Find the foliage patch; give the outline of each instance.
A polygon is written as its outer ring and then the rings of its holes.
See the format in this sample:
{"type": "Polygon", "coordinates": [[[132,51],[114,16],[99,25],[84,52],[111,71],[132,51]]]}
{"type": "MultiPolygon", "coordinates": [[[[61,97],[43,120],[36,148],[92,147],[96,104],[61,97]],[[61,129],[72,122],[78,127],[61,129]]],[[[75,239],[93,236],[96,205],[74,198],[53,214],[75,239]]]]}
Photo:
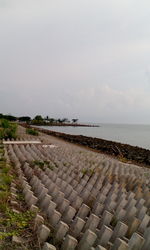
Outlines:
{"type": "Polygon", "coordinates": [[[34,136],[38,136],[38,134],[39,134],[37,130],[31,128],[27,128],[26,131],[26,133],[34,136]]]}
{"type": "Polygon", "coordinates": [[[0,122],[0,137],[1,141],[3,138],[4,140],[11,139],[16,139],[17,135],[16,137],[17,124],[16,123],[12,123],[7,120],[3,119],[1,119],[0,122]]]}

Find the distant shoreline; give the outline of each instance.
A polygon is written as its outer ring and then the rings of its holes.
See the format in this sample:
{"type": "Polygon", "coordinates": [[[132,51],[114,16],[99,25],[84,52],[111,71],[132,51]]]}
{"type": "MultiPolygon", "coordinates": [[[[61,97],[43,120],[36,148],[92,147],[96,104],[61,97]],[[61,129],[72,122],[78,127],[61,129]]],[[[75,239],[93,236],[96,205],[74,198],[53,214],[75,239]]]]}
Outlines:
{"type": "Polygon", "coordinates": [[[92,124],[94,125],[90,124],[81,124],[75,123],[77,124],[69,123],[59,123],[61,124],[55,123],[48,123],[44,124],[46,123],[42,124],[32,124],[32,123],[29,125],[34,126],[52,126],[50,127],[57,126],[62,126],[77,127],[100,127],[100,125],[96,125],[92,124]]]}

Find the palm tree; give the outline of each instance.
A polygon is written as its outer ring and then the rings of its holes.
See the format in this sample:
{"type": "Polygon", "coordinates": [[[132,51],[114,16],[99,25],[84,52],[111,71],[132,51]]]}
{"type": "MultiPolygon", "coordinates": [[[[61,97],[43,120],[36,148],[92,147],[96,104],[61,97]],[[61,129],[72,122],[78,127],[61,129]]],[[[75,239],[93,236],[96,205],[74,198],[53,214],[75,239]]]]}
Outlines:
{"type": "Polygon", "coordinates": [[[77,123],[78,121],[78,119],[74,119],[76,118],[72,119],[72,123],[77,123]]]}

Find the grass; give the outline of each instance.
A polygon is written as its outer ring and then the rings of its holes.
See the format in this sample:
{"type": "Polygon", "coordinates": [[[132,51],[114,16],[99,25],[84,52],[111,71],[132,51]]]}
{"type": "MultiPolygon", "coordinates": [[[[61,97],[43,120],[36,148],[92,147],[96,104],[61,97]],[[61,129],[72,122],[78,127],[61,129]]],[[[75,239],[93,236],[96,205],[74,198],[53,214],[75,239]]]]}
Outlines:
{"type": "Polygon", "coordinates": [[[9,191],[11,182],[12,180],[12,176],[9,176],[8,173],[10,170],[10,166],[7,165],[6,162],[2,162],[1,160],[0,167],[0,207],[5,203],[7,203],[9,199],[10,193],[9,191]]]}
{"type": "Polygon", "coordinates": [[[130,161],[128,159],[122,156],[118,156],[118,160],[124,163],[128,163],[130,161]]]}
{"type": "Polygon", "coordinates": [[[30,211],[22,212],[17,213],[13,211],[13,210],[8,207],[10,206],[4,206],[5,210],[5,217],[4,215],[1,219],[0,217],[0,225],[1,225],[5,226],[6,230],[6,232],[0,232],[0,240],[7,238],[7,237],[15,235],[18,236],[22,234],[26,228],[28,228],[30,223],[31,223],[35,215],[34,213],[30,211]]]}
{"type": "Polygon", "coordinates": [[[45,166],[52,170],[54,169],[54,166],[50,165],[50,162],[48,161],[42,161],[34,160],[36,161],[32,161],[34,162],[32,163],[34,167],[35,165],[38,166],[43,170],[45,166]]]}
{"type": "Polygon", "coordinates": [[[10,192],[11,182],[13,181],[17,182],[16,174],[14,172],[13,168],[7,163],[5,158],[4,157],[4,148],[1,142],[0,143],[0,160],[1,158],[0,165],[0,250],[4,249],[11,250],[11,249],[15,250],[27,249],[25,250],[34,249],[38,249],[37,244],[37,240],[36,235],[35,235],[33,230],[34,226],[33,224],[34,224],[35,213],[28,210],[25,203],[24,198],[20,184],[17,185],[17,201],[19,209],[19,211],[18,212],[12,209],[10,202],[11,200],[11,190],[10,192]],[[23,239],[25,239],[27,243],[23,243],[19,246],[18,244],[14,243],[12,243],[12,237],[15,236],[19,236],[23,239]]]}
{"type": "Polygon", "coordinates": [[[44,167],[44,161],[42,161],[34,160],[33,163],[33,165],[36,165],[42,168],[44,167]]]}
{"type": "Polygon", "coordinates": [[[31,128],[27,128],[26,131],[26,133],[34,136],[38,136],[39,134],[37,130],[31,128]]]}
{"type": "Polygon", "coordinates": [[[0,137],[1,141],[3,139],[7,140],[5,139],[16,139],[17,135],[16,136],[17,125],[16,123],[12,123],[7,120],[3,119],[1,119],[0,122],[0,137]]]}
{"type": "Polygon", "coordinates": [[[87,168],[83,168],[81,171],[81,173],[84,175],[82,176],[87,175],[91,176],[95,173],[95,169],[87,168]]]}

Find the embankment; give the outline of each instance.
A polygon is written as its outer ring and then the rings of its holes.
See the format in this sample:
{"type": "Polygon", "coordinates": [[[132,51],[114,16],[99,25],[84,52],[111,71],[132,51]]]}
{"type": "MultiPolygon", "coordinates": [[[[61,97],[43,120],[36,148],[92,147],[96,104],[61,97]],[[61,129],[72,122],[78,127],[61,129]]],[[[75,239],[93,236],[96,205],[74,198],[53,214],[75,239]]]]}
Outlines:
{"type": "MultiPolygon", "coordinates": [[[[120,158],[120,160],[126,160],[131,161],[135,163],[147,165],[145,166],[150,167],[150,150],[149,150],[142,148],[116,142],[102,139],[89,137],[80,135],[72,135],[53,131],[40,128],[35,128],[39,131],[49,135],[55,136],[59,138],[63,139],[69,142],[88,147],[97,151],[105,153],[110,155],[115,156],[120,158]]],[[[27,125],[23,125],[24,127],[27,125]]]]}

